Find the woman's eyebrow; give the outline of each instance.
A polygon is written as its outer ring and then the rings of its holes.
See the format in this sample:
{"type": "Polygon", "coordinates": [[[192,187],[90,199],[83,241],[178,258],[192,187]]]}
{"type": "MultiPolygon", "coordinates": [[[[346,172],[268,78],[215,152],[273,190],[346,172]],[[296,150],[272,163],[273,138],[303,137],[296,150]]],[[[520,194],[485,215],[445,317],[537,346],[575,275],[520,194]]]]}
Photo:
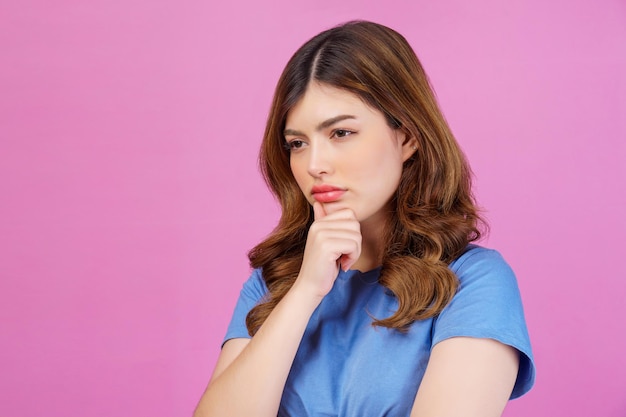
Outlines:
{"type": "MultiPolygon", "coordinates": [[[[356,119],[356,116],[352,115],[339,115],[321,122],[316,128],[318,132],[327,128],[341,121],[349,119],[356,119]]],[[[285,129],[283,133],[286,136],[304,136],[304,133],[293,129],[285,129]]]]}

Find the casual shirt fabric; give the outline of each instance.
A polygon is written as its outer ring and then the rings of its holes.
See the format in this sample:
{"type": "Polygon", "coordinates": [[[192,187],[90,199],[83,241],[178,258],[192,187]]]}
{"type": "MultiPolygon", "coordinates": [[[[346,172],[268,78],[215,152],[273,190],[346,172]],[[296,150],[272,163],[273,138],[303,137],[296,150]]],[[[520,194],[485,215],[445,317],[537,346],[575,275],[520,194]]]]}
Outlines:
{"type": "MultiPolygon", "coordinates": [[[[423,377],[433,345],[446,339],[459,336],[494,339],[520,351],[520,362],[518,374],[511,398],[519,397],[528,391],[534,383],[535,369],[519,291],[514,273],[498,252],[470,244],[464,254],[450,264],[450,268],[459,278],[460,286],[454,298],[437,317],[414,322],[406,333],[391,329],[372,326],[372,318],[387,318],[398,308],[397,299],[385,288],[378,283],[380,268],[363,273],[356,270],[340,271],[332,289],[311,316],[294,361],[284,389],[278,416],[409,416],[417,390],[423,377]]],[[[245,325],[246,315],[267,293],[261,270],[256,269],[244,285],[224,340],[250,337],[245,325]]]]}

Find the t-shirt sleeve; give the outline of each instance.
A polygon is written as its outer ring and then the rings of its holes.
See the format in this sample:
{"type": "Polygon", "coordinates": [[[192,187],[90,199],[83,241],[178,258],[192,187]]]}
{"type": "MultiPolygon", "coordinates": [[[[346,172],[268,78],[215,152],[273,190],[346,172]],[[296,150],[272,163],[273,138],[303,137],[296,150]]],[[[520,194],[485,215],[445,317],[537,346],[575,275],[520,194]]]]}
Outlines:
{"type": "Polygon", "coordinates": [[[260,269],[255,269],[249,278],[243,285],[229,325],[224,339],[222,345],[228,340],[236,338],[250,338],[246,325],[246,317],[248,313],[265,295],[268,291],[262,276],[260,269]]]}
{"type": "Polygon", "coordinates": [[[511,397],[512,400],[528,392],[534,383],[535,375],[535,368],[520,294],[515,275],[509,266],[499,253],[493,250],[474,246],[449,266],[459,277],[460,284],[457,294],[436,319],[433,328],[432,345],[449,338],[461,336],[493,339],[517,349],[520,353],[520,361],[518,375],[511,397]]]}

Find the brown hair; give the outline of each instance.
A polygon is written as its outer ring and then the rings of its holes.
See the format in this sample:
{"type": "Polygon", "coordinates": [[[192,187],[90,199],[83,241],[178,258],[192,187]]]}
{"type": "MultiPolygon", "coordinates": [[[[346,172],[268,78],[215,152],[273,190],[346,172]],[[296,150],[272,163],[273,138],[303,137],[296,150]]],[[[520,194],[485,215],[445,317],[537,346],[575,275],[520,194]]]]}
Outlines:
{"type": "Polygon", "coordinates": [[[293,284],[300,270],[308,230],[313,218],[312,209],[294,179],[289,165],[289,151],[285,149],[283,133],[288,112],[303,96],[310,82],[314,81],[351,92],[373,108],[382,112],[392,128],[402,129],[407,137],[417,139],[417,153],[404,163],[400,184],[391,202],[392,215],[387,228],[385,248],[379,282],[394,294],[398,301],[399,308],[390,318],[374,319],[373,324],[403,330],[414,321],[438,315],[456,293],[458,279],[447,266],[464,251],[469,242],[479,239],[481,221],[471,190],[471,171],[438,106],[427,77],[417,57],[404,37],[391,29],[371,22],[353,21],[322,32],[307,42],[292,56],[278,81],[260,152],[260,167],[266,182],[281,204],[282,215],[276,228],[266,239],[249,252],[251,267],[261,268],[269,292],[264,300],[249,312],[245,323],[252,336],[293,284]]]}

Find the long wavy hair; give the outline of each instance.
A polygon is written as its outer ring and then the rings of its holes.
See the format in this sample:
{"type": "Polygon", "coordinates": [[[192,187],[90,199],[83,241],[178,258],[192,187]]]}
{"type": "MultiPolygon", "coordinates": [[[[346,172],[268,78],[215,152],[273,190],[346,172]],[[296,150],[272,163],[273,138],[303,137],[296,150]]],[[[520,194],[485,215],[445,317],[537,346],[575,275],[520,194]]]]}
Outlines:
{"type": "Polygon", "coordinates": [[[406,137],[417,139],[417,152],[405,162],[397,191],[390,202],[391,216],[386,226],[385,241],[379,283],[392,292],[398,301],[398,309],[389,317],[373,319],[373,325],[404,330],[414,321],[436,316],[450,301],[458,288],[458,278],[447,266],[465,250],[469,243],[480,238],[485,226],[479,215],[471,189],[471,172],[464,156],[440,110],[426,74],[414,52],[404,37],[390,28],[372,22],[352,21],[322,32],[301,46],[288,62],[278,82],[269,115],[259,157],[260,167],[265,180],[281,205],[282,214],[277,226],[269,236],[248,253],[252,268],[262,268],[263,276],[269,291],[266,297],[248,313],[246,324],[250,335],[255,334],[272,310],[292,286],[300,270],[308,231],[313,219],[312,208],[299,188],[291,172],[289,151],[285,147],[284,131],[287,114],[303,96],[310,82],[314,81],[350,92],[384,115],[390,127],[402,130],[406,137]]]}

